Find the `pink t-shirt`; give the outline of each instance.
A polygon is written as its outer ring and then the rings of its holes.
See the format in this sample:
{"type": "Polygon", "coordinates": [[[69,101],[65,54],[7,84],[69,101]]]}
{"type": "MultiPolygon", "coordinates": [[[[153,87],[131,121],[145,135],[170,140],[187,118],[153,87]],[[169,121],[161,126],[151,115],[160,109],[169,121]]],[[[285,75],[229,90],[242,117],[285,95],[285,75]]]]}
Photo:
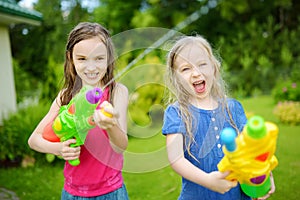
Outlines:
{"type": "MultiPolygon", "coordinates": [[[[64,178],[65,176],[64,188],[67,192],[75,196],[90,197],[99,196],[116,190],[122,187],[123,183],[123,179],[121,170],[123,166],[123,154],[116,153],[112,148],[109,141],[108,136],[106,131],[101,129],[97,126],[88,132],[85,143],[82,147],[81,145],[80,164],[77,166],[71,166],[67,161],[64,169],[64,178]]],[[[106,88],[101,102],[108,99],[108,88],[106,88]]]]}

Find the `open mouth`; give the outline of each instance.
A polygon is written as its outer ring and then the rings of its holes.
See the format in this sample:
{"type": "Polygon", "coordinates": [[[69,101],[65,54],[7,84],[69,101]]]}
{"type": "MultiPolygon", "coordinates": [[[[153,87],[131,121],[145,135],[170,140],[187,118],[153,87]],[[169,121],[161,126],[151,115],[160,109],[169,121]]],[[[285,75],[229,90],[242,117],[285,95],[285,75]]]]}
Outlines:
{"type": "Polygon", "coordinates": [[[206,84],[204,80],[200,81],[198,81],[193,83],[194,88],[197,93],[201,93],[205,91],[205,86],[206,84]]]}

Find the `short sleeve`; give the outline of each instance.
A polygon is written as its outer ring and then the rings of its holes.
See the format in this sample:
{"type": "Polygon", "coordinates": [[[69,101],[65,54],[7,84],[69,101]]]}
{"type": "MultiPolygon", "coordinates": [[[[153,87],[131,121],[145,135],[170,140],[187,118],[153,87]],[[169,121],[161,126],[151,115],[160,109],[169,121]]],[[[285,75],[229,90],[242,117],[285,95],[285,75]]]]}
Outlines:
{"type": "Polygon", "coordinates": [[[162,134],[166,135],[168,134],[177,133],[181,133],[185,134],[186,133],[184,124],[181,117],[180,118],[179,110],[178,106],[177,106],[173,104],[173,105],[168,106],[164,114],[164,118],[162,130],[162,134]]]}
{"type": "Polygon", "coordinates": [[[239,131],[242,131],[247,122],[247,119],[242,105],[239,101],[232,99],[229,102],[229,108],[232,114],[234,122],[235,122],[239,131]]]}

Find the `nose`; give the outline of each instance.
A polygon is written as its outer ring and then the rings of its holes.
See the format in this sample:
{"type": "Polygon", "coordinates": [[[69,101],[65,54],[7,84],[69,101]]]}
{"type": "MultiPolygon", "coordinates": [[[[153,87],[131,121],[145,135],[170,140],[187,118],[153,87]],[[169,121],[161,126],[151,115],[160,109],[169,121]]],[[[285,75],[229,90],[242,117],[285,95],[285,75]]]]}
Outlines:
{"type": "Polygon", "coordinates": [[[202,75],[202,74],[201,70],[197,67],[193,66],[192,71],[192,76],[198,76],[202,75]]]}
{"type": "Polygon", "coordinates": [[[89,60],[86,62],[86,66],[87,70],[92,71],[96,69],[96,64],[93,60],[89,60]]]}

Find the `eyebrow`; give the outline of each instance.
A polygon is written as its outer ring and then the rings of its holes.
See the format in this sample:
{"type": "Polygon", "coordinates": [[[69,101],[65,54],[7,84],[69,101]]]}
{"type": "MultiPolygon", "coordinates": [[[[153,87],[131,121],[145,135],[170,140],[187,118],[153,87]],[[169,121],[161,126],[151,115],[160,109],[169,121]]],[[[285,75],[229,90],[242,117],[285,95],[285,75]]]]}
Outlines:
{"type": "MultiPolygon", "coordinates": [[[[77,57],[87,57],[87,55],[79,53],[74,55],[77,57]]],[[[106,54],[98,54],[93,57],[106,57],[106,54]]]]}

